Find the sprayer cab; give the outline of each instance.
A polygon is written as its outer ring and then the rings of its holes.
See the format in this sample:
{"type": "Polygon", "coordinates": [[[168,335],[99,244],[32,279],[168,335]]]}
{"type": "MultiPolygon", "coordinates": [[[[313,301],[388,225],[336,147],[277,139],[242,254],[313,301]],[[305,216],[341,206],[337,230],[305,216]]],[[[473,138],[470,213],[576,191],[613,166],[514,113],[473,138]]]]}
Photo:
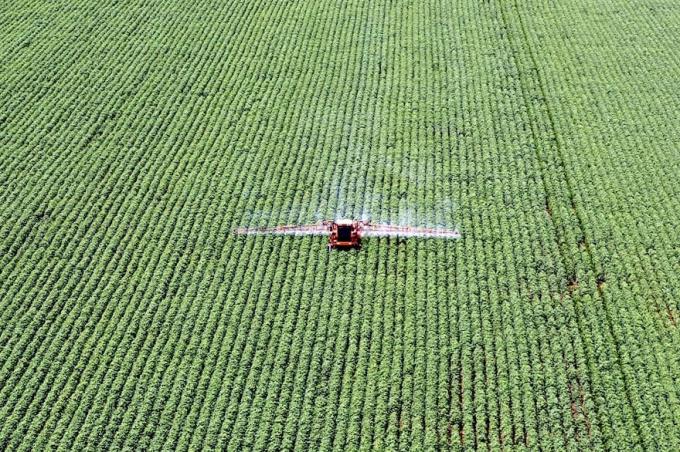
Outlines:
{"type": "Polygon", "coordinates": [[[330,231],[328,247],[332,249],[339,248],[360,248],[361,234],[361,229],[362,223],[358,221],[345,219],[329,222],[329,229],[330,231]]]}

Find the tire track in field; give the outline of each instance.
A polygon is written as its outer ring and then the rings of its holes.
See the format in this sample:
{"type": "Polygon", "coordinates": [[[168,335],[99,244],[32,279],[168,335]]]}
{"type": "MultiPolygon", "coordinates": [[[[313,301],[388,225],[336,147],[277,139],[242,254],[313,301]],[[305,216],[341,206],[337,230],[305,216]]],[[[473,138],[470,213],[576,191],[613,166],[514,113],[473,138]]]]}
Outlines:
{"type": "MultiPolygon", "coordinates": [[[[564,154],[551,109],[547,99],[544,83],[540,75],[540,69],[519,10],[517,0],[511,7],[515,12],[520,33],[521,45],[513,40],[513,34],[510,28],[508,15],[503,7],[499,4],[500,16],[507,31],[507,38],[510,45],[516,71],[522,81],[521,86],[525,107],[529,113],[536,157],[539,161],[545,163],[547,159],[539,149],[543,147],[536,131],[540,129],[540,124],[536,123],[538,117],[532,106],[531,93],[527,91],[526,85],[533,86],[541,95],[540,102],[546,113],[549,137],[552,144],[549,148],[555,150],[554,154],[559,167],[559,175],[563,184],[566,188],[566,194],[570,205],[566,206],[573,216],[578,227],[578,231],[585,248],[586,261],[593,276],[605,273],[604,269],[598,268],[588,242],[582,217],[577,207],[573,188],[567,173],[564,154]],[[521,53],[522,46],[525,49],[535,75],[528,77],[519,62],[517,54],[521,53]]],[[[633,422],[638,438],[645,440],[639,427],[640,416],[635,407],[630,388],[632,383],[627,376],[623,365],[620,347],[620,340],[617,336],[603,291],[604,289],[598,284],[596,288],[596,296],[604,308],[608,333],[613,339],[613,344],[616,355],[615,359],[618,368],[624,380],[625,394],[627,402],[633,416],[633,422]]],[[[566,237],[559,237],[564,227],[554,218],[556,214],[550,213],[550,220],[557,235],[556,239],[564,262],[568,271],[575,272],[574,262],[570,262],[565,246],[569,246],[566,237]]],[[[547,202],[553,212],[557,210],[553,204],[557,198],[549,187],[544,168],[541,172],[541,177],[545,191],[547,202]]],[[[580,335],[585,335],[584,327],[580,326],[580,335]]],[[[594,385],[593,376],[589,373],[590,384],[594,385]]]]}

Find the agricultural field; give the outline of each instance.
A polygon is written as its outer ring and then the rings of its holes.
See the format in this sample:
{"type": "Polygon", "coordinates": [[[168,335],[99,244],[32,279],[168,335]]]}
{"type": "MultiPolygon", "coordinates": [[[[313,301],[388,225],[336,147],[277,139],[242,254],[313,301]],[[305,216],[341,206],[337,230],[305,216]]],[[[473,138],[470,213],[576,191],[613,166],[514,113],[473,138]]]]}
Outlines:
{"type": "Polygon", "coordinates": [[[680,451],[680,3],[672,0],[430,0],[72,1],[17,0],[0,4],[0,450],[204,449],[259,450],[607,449],[680,451]],[[234,235],[235,228],[307,223],[340,217],[368,218],[385,223],[459,227],[461,240],[366,238],[361,250],[327,252],[324,236],[234,235]]]}

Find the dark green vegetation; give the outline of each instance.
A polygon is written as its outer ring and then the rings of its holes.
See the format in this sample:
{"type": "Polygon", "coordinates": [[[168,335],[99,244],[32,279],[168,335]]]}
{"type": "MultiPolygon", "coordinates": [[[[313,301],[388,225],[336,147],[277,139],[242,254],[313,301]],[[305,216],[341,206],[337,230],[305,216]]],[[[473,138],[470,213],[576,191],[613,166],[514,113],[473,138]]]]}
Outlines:
{"type": "Polygon", "coordinates": [[[0,449],[203,448],[417,449],[434,447],[680,449],[680,5],[673,1],[582,0],[556,1],[175,1],[18,1],[0,7],[0,449]],[[462,241],[369,239],[361,252],[326,253],[324,237],[234,237],[229,231],[265,216],[270,224],[310,220],[314,216],[370,214],[395,221],[405,215],[418,215],[461,226],[462,241]]]}

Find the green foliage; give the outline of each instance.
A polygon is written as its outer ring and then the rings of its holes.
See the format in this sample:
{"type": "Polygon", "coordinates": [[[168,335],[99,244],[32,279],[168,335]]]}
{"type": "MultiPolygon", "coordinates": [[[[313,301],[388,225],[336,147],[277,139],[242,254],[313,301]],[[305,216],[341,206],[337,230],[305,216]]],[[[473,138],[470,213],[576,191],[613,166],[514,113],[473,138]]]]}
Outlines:
{"type": "Polygon", "coordinates": [[[39,2],[21,0],[0,8],[0,450],[164,449],[295,450],[545,449],[680,450],[680,183],[680,77],[677,52],[680,9],[671,2],[607,0],[533,1],[199,1],[39,2]],[[367,239],[361,251],[327,253],[323,237],[234,236],[230,231],[239,226],[308,222],[337,216],[368,217],[381,221],[458,225],[464,235],[460,241],[367,239]]]}

